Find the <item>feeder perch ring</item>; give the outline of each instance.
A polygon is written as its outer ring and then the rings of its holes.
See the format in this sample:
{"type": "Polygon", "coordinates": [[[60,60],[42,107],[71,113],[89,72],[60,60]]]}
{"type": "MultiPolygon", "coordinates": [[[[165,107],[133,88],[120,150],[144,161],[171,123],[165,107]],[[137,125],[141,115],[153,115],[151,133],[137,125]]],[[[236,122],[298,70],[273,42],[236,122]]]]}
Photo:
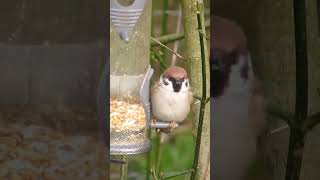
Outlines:
{"type": "MultiPolygon", "coordinates": [[[[156,121],[158,122],[151,122],[150,127],[150,128],[157,129],[166,129],[170,128],[170,124],[172,123],[168,122],[156,121]]],[[[175,128],[178,128],[179,126],[179,125],[177,122],[175,125],[175,128]]]]}

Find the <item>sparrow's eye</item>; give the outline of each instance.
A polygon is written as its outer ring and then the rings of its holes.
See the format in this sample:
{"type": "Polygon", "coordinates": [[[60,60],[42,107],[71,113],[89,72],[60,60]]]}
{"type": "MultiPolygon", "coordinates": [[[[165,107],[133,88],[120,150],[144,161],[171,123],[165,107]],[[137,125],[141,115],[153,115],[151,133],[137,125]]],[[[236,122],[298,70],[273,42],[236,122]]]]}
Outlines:
{"type": "Polygon", "coordinates": [[[188,87],[188,81],[186,81],[185,84],[186,87],[188,87]]]}
{"type": "Polygon", "coordinates": [[[170,84],[164,79],[163,80],[163,84],[167,86],[168,85],[170,84]]]}

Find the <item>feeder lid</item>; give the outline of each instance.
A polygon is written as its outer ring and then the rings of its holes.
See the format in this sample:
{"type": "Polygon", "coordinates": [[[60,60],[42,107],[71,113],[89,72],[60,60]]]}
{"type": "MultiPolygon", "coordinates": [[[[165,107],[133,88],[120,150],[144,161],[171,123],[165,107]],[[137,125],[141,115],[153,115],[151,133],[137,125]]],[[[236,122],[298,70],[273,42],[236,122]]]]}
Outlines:
{"type": "Polygon", "coordinates": [[[145,5],[146,0],[130,0],[129,2],[124,0],[110,0],[110,13],[111,21],[115,27],[121,39],[124,40],[127,44],[129,41],[129,35],[133,29],[135,25],[142,13],[145,5]]]}

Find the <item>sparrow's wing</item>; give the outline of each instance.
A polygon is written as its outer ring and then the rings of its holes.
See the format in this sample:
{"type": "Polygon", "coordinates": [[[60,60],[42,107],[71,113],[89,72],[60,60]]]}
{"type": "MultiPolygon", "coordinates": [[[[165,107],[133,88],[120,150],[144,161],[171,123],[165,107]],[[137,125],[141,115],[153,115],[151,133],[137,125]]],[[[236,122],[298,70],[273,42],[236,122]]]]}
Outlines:
{"type": "Polygon", "coordinates": [[[151,117],[153,117],[153,114],[152,111],[153,113],[152,108],[152,99],[154,95],[154,93],[155,93],[157,88],[159,88],[160,84],[159,83],[155,83],[151,88],[150,92],[151,104],[151,108],[150,106],[151,112],[151,117]]]}
{"type": "Polygon", "coordinates": [[[189,105],[191,105],[193,101],[193,94],[191,90],[189,90],[189,95],[188,93],[189,99],[189,105]]]}
{"type": "Polygon", "coordinates": [[[156,91],[156,89],[160,88],[161,85],[160,82],[158,82],[154,84],[151,88],[151,90],[150,95],[153,96],[156,91]]]}

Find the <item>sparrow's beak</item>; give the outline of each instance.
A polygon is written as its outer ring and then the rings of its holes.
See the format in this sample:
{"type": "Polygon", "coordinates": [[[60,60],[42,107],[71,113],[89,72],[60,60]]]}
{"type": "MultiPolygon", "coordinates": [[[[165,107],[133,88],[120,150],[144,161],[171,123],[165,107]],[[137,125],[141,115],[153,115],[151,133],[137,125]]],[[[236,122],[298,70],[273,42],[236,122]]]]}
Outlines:
{"type": "Polygon", "coordinates": [[[183,80],[181,79],[177,79],[173,81],[172,81],[174,92],[179,92],[181,89],[182,84],[183,80]]]}

